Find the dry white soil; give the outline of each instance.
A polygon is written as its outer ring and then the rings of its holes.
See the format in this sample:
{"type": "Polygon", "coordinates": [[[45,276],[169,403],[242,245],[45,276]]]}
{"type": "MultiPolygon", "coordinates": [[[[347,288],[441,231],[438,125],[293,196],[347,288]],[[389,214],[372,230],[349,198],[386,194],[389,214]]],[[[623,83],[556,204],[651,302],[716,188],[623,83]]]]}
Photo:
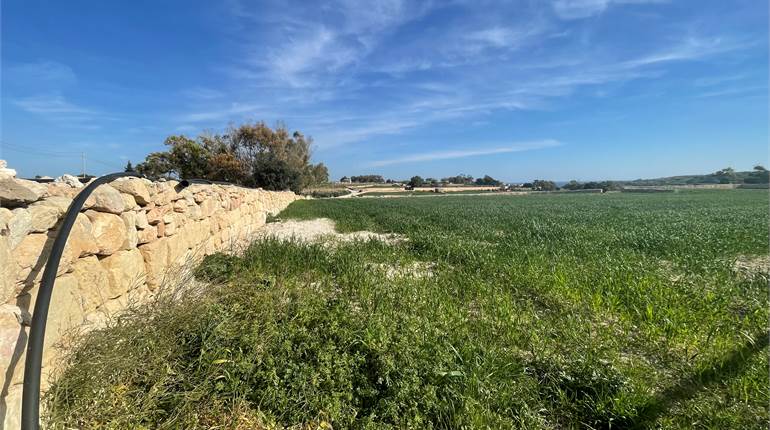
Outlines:
{"type": "Polygon", "coordinates": [[[393,234],[384,234],[365,231],[360,231],[349,233],[337,233],[334,221],[326,218],[300,221],[294,220],[289,220],[273,223],[268,223],[258,231],[257,237],[272,237],[281,240],[296,240],[306,242],[328,241],[335,242],[346,242],[358,240],[366,241],[371,239],[380,240],[390,244],[394,244],[403,241],[403,237],[393,234]]]}

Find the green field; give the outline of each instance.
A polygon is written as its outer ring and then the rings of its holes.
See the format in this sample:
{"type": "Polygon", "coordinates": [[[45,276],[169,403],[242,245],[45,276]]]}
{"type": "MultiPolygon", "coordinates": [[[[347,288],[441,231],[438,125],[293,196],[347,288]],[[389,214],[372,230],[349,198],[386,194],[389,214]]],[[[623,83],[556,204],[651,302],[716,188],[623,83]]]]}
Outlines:
{"type": "Polygon", "coordinates": [[[649,194],[478,196],[407,199],[298,200],[280,215],[280,219],[326,217],[336,220],[340,231],[367,230],[402,234],[400,243],[356,242],[334,246],[266,241],[254,244],[242,257],[212,256],[197,270],[198,277],[218,284],[203,293],[134,309],[107,327],[83,337],[47,398],[49,426],[61,428],[397,428],[523,428],[766,428],[768,421],[768,282],[756,263],[768,255],[768,192],[749,190],[649,194]]]}
{"type": "Polygon", "coordinates": [[[360,197],[371,196],[433,196],[440,195],[442,196],[447,195],[478,194],[497,193],[501,191],[497,190],[489,190],[485,189],[477,190],[466,190],[454,191],[450,190],[445,190],[440,193],[436,193],[431,190],[411,191],[389,191],[366,192],[360,197]]]}

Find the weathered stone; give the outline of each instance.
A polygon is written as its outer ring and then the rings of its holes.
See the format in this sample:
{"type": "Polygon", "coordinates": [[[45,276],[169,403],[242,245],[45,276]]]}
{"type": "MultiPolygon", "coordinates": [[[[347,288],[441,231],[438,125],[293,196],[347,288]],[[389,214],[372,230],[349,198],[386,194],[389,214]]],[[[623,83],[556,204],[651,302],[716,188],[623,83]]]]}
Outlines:
{"type": "Polygon", "coordinates": [[[60,217],[66,213],[72,203],[72,199],[68,197],[64,196],[50,196],[33,204],[34,205],[43,205],[48,206],[55,207],[60,217]]]}
{"type": "Polygon", "coordinates": [[[79,297],[83,308],[86,312],[94,310],[103,304],[112,294],[110,279],[107,272],[96,256],[89,256],[84,258],[80,258],[73,263],[73,273],[78,283],[77,294],[79,297]]]}
{"type": "Polygon", "coordinates": [[[4,303],[13,297],[14,287],[16,277],[15,268],[11,260],[12,257],[11,250],[7,236],[0,236],[0,300],[4,303]]]}
{"type": "Polygon", "coordinates": [[[15,248],[32,229],[32,218],[28,210],[23,208],[17,208],[12,211],[12,216],[7,225],[9,232],[8,236],[9,238],[9,245],[11,249],[15,248]]]}
{"type": "Polygon", "coordinates": [[[59,183],[54,182],[46,184],[47,191],[46,194],[50,196],[61,196],[66,197],[72,199],[77,195],[80,190],[78,188],[74,188],[64,183],[59,183]]]}
{"type": "Polygon", "coordinates": [[[84,212],[91,222],[93,227],[93,234],[96,239],[97,246],[99,250],[97,254],[104,255],[110,255],[121,248],[126,238],[127,232],[124,221],[117,215],[91,210],[84,212]]]}
{"type": "Polygon", "coordinates": [[[165,236],[171,236],[177,233],[177,225],[174,221],[169,223],[165,224],[165,230],[164,232],[165,236]]]}
{"type": "Polygon", "coordinates": [[[41,257],[48,239],[48,235],[43,233],[33,233],[25,236],[22,240],[15,248],[13,252],[14,261],[19,268],[30,268],[39,263],[42,264],[40,261],[41,257]]]}
{"type": "Polygon", "coordinates": [[[219,201],[213,198],[210,198],[203,201],[199,204],[204,217],[211,216],[219,207],[219,201]]]}
{"type": "Polygon", "coordinates": [[[162,237],[165,236],[165,232],[166,224],[162,222],[155,225],[158,237],[162,237]]]}
{"type": "Polygon", "coordinates": [[[139,246],[138,248],[143,258],[147,276],[146,281],[147,285],[153,289],[159,285],[162,280],[163,275],[168,266],[168,245],[169,239],[165,238],[161,238],[156,241],[139,246]]]}
{"type": "Polygon", "coordinates": [[[70,251],[73,255],[81,257],[95,254],[99,252],[97,241],[93,234],[93,225],[87,216],[83,213],[79,213],[71,231],[64,249],[70,251]]]}
{"type": "Polygon", "coordinates": [[[202,211],[198,205],[194,204],[190,206],[189,205],[186,215],[190,218],[194,220],[200,220],[205,218],[202,211]]]}
{"type": "Polygon", "coordinates": [[[137,240],[138,244],[142,244],[151,242],[157,239],[158,235],[157,228],[154,226],[149,226],[137,232],[137,240]]]}
{"type": "Polygon", "coordinates": [[[19,373],[23,373],[23,362],[20,357],[24,351],[25,342],[27,337],[25,329],[19,321],[18,315],[22,312],[18,307],[11,305],[3,305],[0,309],[0,365],[6,373],[8,368],[14,369],[19,373]],[[17,343],[21,340],[21,344],[17,343]]]}
{"type": "Polygon", "coordinates": [[[147,212],[146,216],[147,220],[150,225],[154,225],[163,222],[163,217],[166,211],[166,207],[155,207],[147,212]]]}
{"type": "Polygon", "coordinates": [[[144,279],[146,275],[146,269],[142,253],[137,249],[117,251],[112,255],[101,260],[102,265],[108,273],[109,283],[110,298],[115,298],[144,283],[144,279]]]}
{"type": "Polygon", "coordinates": [[[153,201],[156,205],[160,206],[167,205],[173,201],[174,201],[177,196],[177,192],[172,188],[170,189],[166,189],[160,192],[153,197],[153,201]]]}
{"type": "MultiPolygon", "coordinates": [[[[53,233],[31,233],[25,237],[19,245],[13,250],[12,257],[15,263],[16,269],[16,282],[25,288],[30,286],[34,282],[39,282],[54,240],[53,233]]],[[[62,275],[70,270],[72,262],[77,258],[70,248],[65,247],[57,271],[57,275],[62,275]]]]}
{"type": "Polygon", "coordinates": [[[150,192],[144,181],[138,178],[129,178],[125,179],[119,179],[111,183],[112,186],[119,191],[130,195],[134,197],[136,202],[140,205],[145,205],[151,202],[150,192]]]}
{"type": "Polygon", "coordinates": [[[6,208],[0,208],[0,235],[5,236],[9,236],[10,232],[8,224],[13,217],[13,213],[10,209],[6,208]]]}
{"type": "Polygon", "coordinates": [[[188,204],[186,200],[179,200],[174,203],[174,211],[178,213],[185,213],[188,207],[188,204]]]}
{"type": "Polygon", "coordinates": [[[135,222],[136,220],[135,226],[140,229],[144,229],[146,228],[150,225],[148,221],[146,212],[142,210],[140,210],[135,212],[135,222]]]}
{"type": "Polygon", "coordinates": [[[43,204],[43,202],[38,202],[28,206],[28,211],[31,218],[31,232],[45,232],[55,226],[60,216],[60,211],[56,206],[43,204]]]}
{"type": "Polygon", "coordinates": [[[179,265],[184,263],[184,258],[188,249],[185,241],[179,238],[175,237],[170,237],[168,243],[168,262],[169,266],[179,265]]]}
{"type": "MultiPolygon", "coordinates": [[[[46,335],[44,342],[44,349],[52,352],[52,347],[58,342],[73,328],[79,326],[84,320],[84,314],[83,310],[77,289],[78,283],[74,275],[70,274],[65,274],[56,278],[51,298],[51,303],[56,305],[50,306],[47,321],[46,335]]],[[[28,292],[30,300],[30,309],[33,309],[38,295],[39,285],[37,284],[28,292]]],[[[51,361],[52,355],[49,353],[47,358],[44,363],[51,361]]]]}
{"type": "Polygon", "coordinates": [[[108,184],[103,184],[96,188],[86,201],[85,207],[99,211],[108,213],[119,214],[125,210],[125,203],[120,192],[108,184]]]}
{"type": "Polygon", "coordinates": [[[76,177],[68,174],[65,174],[56,178],[53,182],[59,183],[63,183],[68,185],[73,188],[80,188],[84,187],[83,183],[76,177]]]}
{"type": "Polygon", "coordinates": [[[18,179],[11,177],[4,177],[0,179],[0,204],[4,207],[14,207],[24,205],[38,200],[46,193],[46,187],[32,181],[18,179]]]}
{"type": "Polygon", "coordinates": [[[121,193],[121,196],[124,202],[124,210],[127,211],[131,211],[139,208],[139,206],[135,200],[135,198],[131,195],[125,193],[121,193]]]}
{"type": "Polygon", "coordinates": [[[127,250],[136,248],[138,241],[137,231],[136,226],[136,213],[132,211],[121,213],[120,217],[124,222],[126,229],[126,233],[125,240],[122,246],[122,249],[127,250]]]}

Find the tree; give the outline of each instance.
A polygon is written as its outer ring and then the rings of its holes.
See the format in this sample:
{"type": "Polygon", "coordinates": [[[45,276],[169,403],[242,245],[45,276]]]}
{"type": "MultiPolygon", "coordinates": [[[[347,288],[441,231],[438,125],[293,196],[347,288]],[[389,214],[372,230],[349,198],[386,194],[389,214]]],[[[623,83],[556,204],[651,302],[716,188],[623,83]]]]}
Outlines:
{"type": "Polygon", "coordinates": [[[461,175],[446,177],[447,178],[442,178],[442,182],[446,182],[452,184],[471,184],[475,182],[473,176],[460,174],[461,175]]]}
{"type": "Polygon", "coordinates": [[[413,176],[410,180],[408,184],[412,187],[420,187],[424,185],[424,180],[422,177],[418,176],[413,176]]]}
{"type": "Polygon", "coordinates": [[[313,180],[312,183],[317,184],[325,183],[329,182],[329,176],[328,169],[323,163],[319,163],[312,167],[312,176],[313,180]]]}
{"type": "Polygon", "coordinates": [[[475,182],[477,184],[475,185],[486,186],[498,186],[502,184],[502,182],[495,179],[488,175],[486,175],[482,178],[477,178],[475,182]]]}
{"type": "Polygon", "coordinates": [[[361,175],[359,176],[353,176],[350,178],[352,182],[361,183],[381,183],[385,182],[384,178],[380,175],[361,175]]]}
{"type": "Polygon", "coordinates": [[[737,176],[735,171],[732,167],[728,167],[715,172],[712,176],[716,177],[718,183],[726,184],[729,183],[733,183],[737,181],[737,176]]]}
{"type": "Polygon", "coordinates": [[[553,181],[543,180],[541,180],[537,179],[539,180],[534,180],[532,184],[532,188],[536,190],[547,191],[553,191],[557,189],[558,188],[553,181]]]}
{"type": "Polygon", "coordinates": [[[174,170],[169,153],[165,152],[155,152],[150,154],[146,157],[145,161],[137,165],[137,171],[151,179],[168,178],[174,170]]]}
{"type": "Polygon", "coordinates": [[[285,161],[278,158],[275,154],[266,153],[257,157],[253,169],[253,184],[267,190],[279,191],[290,190],[299,193],[302,188],[302,181],[301,174],[294,169],[285,161]]]}
{"type": "Polygon", "coordinates": [[[283,124],[278,124],[273,130],[262,122],[229,128],[224,134],[202,134],[194,139],[183,136],[170,136],[164,141],[169,150],[148,155],[145,161],[136,167],[140,172],[152,178],[166,177],[197,178],[230,182],[248,186],[259,185],[255,183],[257,167],[263,168],[266,161],[281,161],[281,165],[275,172],[292,172],[286,180],[293,184],[298,181],[298,189],[317,183],[328,181],[328,169],[321,163],[315,165],[310,162],[310,149],[312,145],[312,139],[298,132],[290,133],[283,124]]]}
{"type": "Polygon", "coordinates": [[[124,169],[125,172],[133,172],[134,170],[134,168],[130,160],[128,160],[126,165],[124,169]]]}
{"type": "Polygon", "coordinates": [[[208,162],[208,171],[205,177],[211,180],[235,183],[243,183],[243,179],[248,173],[249,169],[243,162],[230,153],[217,153],[209,157],[208,162]]]}
{"type": "Polygon", "coordinates": [[[756,165],[751,173],[744,179],[744,183],[751,184],[766,184],[770,182],[770,172],[761,165],[756,165]]]}
{"type": "Polygon", "coordinates": [[[208,175],[210,168],[209,163],[211,155],[210,151],[204,146],[195,141],[184,136],[170,136],[165,141],[165,145],[170,146],[169,155],[170,161],[174,168],[173,172],[182,178],[202,178],[211,179],[208,175]]]}

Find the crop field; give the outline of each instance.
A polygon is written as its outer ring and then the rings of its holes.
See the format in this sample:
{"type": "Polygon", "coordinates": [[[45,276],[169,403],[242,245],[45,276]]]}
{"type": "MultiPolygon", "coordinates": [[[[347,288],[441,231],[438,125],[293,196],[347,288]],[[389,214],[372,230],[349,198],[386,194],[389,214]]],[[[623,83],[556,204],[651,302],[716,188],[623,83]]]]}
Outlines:
{"type": "Polygon", "coordinates": [[[133,309],[105,327],[82,337],[47,395],[48,425],[54,428],[142,428],[451,429],[766,428],[769,419],[768,348],[768,191],[742,190],[643,194],[495,196],[445,196],[441,198],[310,200],[294,202],[279,219],[331,218],[342,232],[365,230],[396,235],[391,241],[313,242],[261,240],[240,256],[210,255],[196,271],[196,277],[213,284],[204,291],[133,309]]]}

